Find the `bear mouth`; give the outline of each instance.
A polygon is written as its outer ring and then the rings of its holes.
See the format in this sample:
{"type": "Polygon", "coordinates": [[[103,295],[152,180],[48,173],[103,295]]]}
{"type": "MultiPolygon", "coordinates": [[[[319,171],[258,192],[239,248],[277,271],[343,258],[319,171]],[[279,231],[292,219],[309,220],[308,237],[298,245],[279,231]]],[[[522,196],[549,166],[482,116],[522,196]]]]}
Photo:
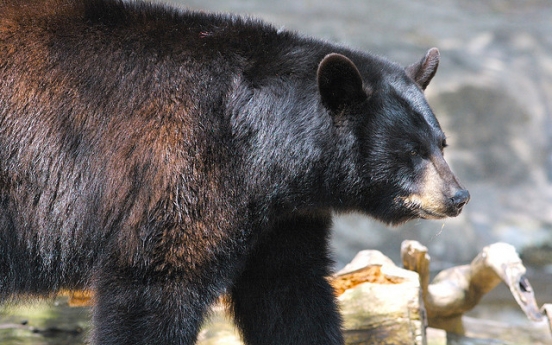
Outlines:
{"type": "Polygon", "coordinates": [[[437,220],[449,217],[457,217],[461,212],[463,207],[457,208],[453,207],[445,203],[429,202],[424,202],[424,199],[416,195],[412,195],[407,197],[399,197],[395,199],[401,206],[411,211],[414,216],[413,218],[418,218],[430,220],[437,220]]]}
{"type": "Polygon", "coordinates": [[[426,219],[430,219],[434,220],[437,219],[441,219],[449,217],[455,217],[459,215],[462,211],[462,207],[456,208],[449,205],[444,205],[444,210],[440,209],[436,210],[437,209],[420,207],[417,210],[419,218],[426,219]]]}
{"type": "Polygon", "coordinates": [[[416,210],[417,212],[418,217],[422,219],[432,220],[436,220],[445,218],[450,216],[450,215],[437,212],[430,210],[419,208],[421,209],[416,210]]]}

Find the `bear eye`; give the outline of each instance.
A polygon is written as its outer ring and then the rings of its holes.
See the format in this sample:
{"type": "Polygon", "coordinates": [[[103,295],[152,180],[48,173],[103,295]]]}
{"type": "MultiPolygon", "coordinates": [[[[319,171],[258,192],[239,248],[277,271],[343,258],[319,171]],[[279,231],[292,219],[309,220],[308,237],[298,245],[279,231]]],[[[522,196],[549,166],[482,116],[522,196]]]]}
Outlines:
{"type": "Polygon", "coordinates": [[[412,150],[411,149],[409,153],[410,155],[411,156],[418,156],[419,154],[419,152],[417,150],[413,149],[412,150]]]}

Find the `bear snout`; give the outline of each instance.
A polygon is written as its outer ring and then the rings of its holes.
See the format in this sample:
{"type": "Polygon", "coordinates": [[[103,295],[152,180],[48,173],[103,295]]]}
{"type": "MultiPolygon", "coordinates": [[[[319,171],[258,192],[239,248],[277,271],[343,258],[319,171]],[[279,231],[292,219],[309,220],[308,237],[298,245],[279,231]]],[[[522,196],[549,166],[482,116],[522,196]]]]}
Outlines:
{"type": "Polygon", "coordinates": [[[423,188],[416,193],[410,194],[409,196],[401,198],[402,205],[416,212],[420,218],[427,219],[440,219],[448,217],[455,217],[459,215],[464,207],[470,200],[470,193],[457,182],[456,178],[448,168],[444,173],[436,169],[434,165],[429,165],[427,169],[422,184],[423,188]]]}
{"type": "Polygon", "coordinates": [[[463,207],[465,205],[469,202],[470,198],[470,195],[468,191],[464,189],[462,189],[457,191],[451,199],[451,203],[452,202],[454,207],[460,211],[463,207]]]}

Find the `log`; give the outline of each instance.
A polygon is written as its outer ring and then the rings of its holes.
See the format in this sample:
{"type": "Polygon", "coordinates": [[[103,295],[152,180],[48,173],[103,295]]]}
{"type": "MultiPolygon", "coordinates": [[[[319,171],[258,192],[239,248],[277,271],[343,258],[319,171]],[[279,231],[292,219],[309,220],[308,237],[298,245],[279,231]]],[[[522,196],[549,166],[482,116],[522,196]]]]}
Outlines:
{"type": "Polygon", "coordinates": [[[422,306],[421,292],[418,274],[399,268],[388,258],[378,251],[362,251],[342,270],[338,272],[332,283],[337,293],[343,290],[343,286],[348,287],[338,298],[344,322],[346,344],[384,344],[407,345],[423,345],[428,344],[424,333],[426,324],[422,306]]]}
{"type": "Polygon", "coordinates": [[[439,328],[457,334],[464,334],[465,332],[462,321],[462,315],[476,306],[484,295],[493,289],[502,282],[508,285],[515,299],[530,320],[539,321],[543,319],[543,314],[539,312],[531,285],[525,276],[526,270],[514,247],[505,243],[496,243],[483,248],[482,252],[468,265],[457,266],[440,272],[429,284],[429,266],[430,258],[427,252],[427,248],[415,241],[404,241],[401,247],[401,254],[404,267],[419,273],[423,299],[427,313],[429,326],[439,328]]]}
{"type": "MultiPolygon", "coordinates": [[[[346,344],[442,345],[487,344],[552,344],[552,324],[549,317],[552,313],[552,304],[545,304],[541,313],[537,307],[531,286],[524,276],[525,268],[513,248],[505,244],[497,244],[487,247],[468,265],[459,266],[440,272],[433,281],[429,282],[429,267],[430,259],[426,247],[414,241],[404,241],[401,250],[403,264],[408,270],[399,268],[379,251],[361,251],[352,262],[330,279],[337,295],[344,321],[346,344]],[[502,282],[506,283],[520,306],[531,320],[543,320],[531,326],[514,326],[493,321],[468,318],[462,314],[475,306],[484,294],[502,282]],[[446,337],[438,329],[447,330],[446,337]],[[426,333],[428,323],[432,328],[426,333]]],[[[210,320],[200,334],[198,344],[207,345],[215,344],[242,345],[240,337],[232,323],[225,315],[223,304],[218,304],[214,309],[210,320]]],[[[93,295],[89,292],[66,292],[71,298],[71,304],[84,305],[92,303],[93,295]]]]}
{"type": "Polygon", "coordinates": [[[448,344],[552,344],[552,325],[545,315],[552,311],[546,304],[543,308],[543,312],[539,311],[531,285],[525,276],[526,270],[514,247],[504,243],[496,243],[486,247],[482,251],[469,265],[456,266],[441,272],[429,283],[429,267],[430,259],[426,247],[415,241],[404,241],[401,248],[403,266],[419,273],[421,288],[429,326],[447,331],[448,344]],[[510,289],[514,298],[529,319],[536,322],[528,326],[515,326],[489,320],[474,319],[462,315],[475,307],[484,295],[496,287],[503,281],[510,289]]]}

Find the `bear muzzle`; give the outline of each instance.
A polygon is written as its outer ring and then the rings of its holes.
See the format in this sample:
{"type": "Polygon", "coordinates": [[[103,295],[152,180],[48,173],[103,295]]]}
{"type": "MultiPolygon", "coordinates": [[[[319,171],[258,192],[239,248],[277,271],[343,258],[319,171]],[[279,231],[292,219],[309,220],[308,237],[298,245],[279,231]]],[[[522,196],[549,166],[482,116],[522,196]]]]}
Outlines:
{"type": "Polygon", "coordinates": [[[467,189],[461,189],[456,191],[450,201],[452,204],[452,209],[456,211],[456,214],[450,215],[451,216],[457,216],[462,210],[464,206],[468,203],[470,199],[470,195],[467,189]]]}
{"type": "Polygon", "coordinates": [[[401,197],[397,199],[405,208],[410,209],[415,216],[415,218],[430,219],[434,220],[449,217],[455,217],[460,214],[464,206],[468,203],[470,196],[468,191],[464,189],[460,189],[454,193],[452,197],[447,197],[443,194],[439,195],[435,194],[413,194],[407,197],[401,197]]]}
{"type": "Polygon", "coordinates": [[[455,217],[459,215],[464,207],[470,200],[470,194],[458,181],[441,155],[433,157],[426,166],[424,175],[420,182],[420,189],[416,192],[406,197],[400,198],[403,206],[411,210],[417,217],[425,219],[440,219],[448,217],[455,217]]]}

